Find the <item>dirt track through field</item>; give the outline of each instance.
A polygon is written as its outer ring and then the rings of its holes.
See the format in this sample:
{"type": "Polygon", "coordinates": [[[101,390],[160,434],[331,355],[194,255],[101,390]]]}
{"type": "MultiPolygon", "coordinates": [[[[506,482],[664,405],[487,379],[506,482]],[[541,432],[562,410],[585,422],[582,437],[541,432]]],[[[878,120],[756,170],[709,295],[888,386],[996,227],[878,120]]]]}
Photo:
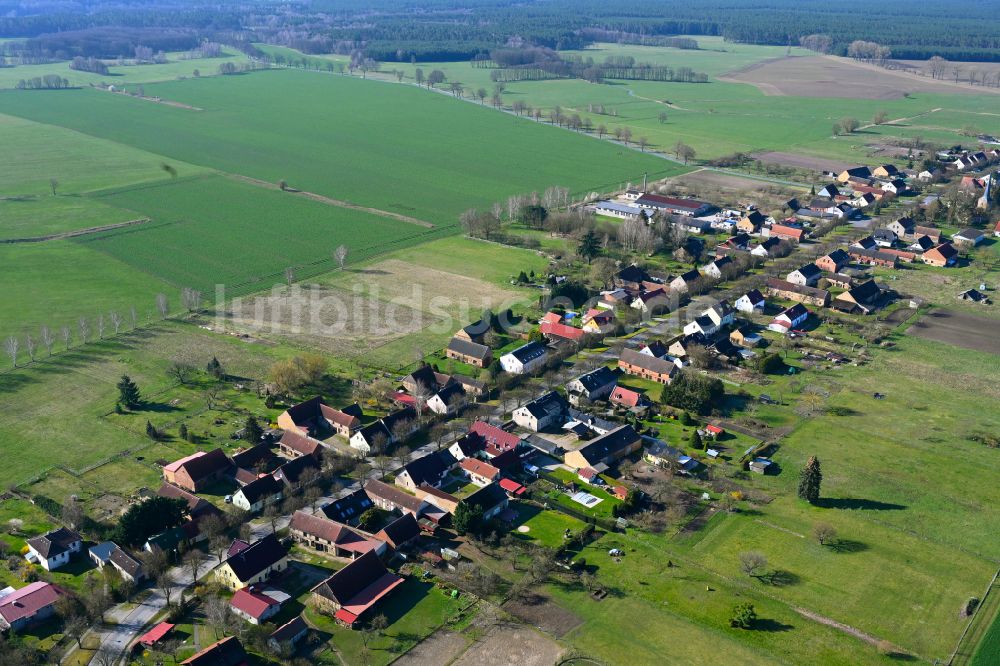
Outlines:
{"type": "Polygon", "coordinates": [[[92,234],[115,229],[143,224],[151,221],[150,218],[139,218],[133,220],[83,229],[42,236],[22,238],[0,239],[0,243],[32,243],[71,238],[92,234]]]}
{"type": "MultiPolygon", "coordinates": [[[[434,228],[434,224],[419,219],[393,212],[359,205],[344,201],[335,199],[311,192],[287,189],[288,194],[299,195],[312,200],[332,206],[346,208],[365,212],[428,228],[434,228]]],[[[269,189],[280,189],[279,185],[239,174],[225,174],[230,178],[242,181],[252,185],[269,189]]]]}

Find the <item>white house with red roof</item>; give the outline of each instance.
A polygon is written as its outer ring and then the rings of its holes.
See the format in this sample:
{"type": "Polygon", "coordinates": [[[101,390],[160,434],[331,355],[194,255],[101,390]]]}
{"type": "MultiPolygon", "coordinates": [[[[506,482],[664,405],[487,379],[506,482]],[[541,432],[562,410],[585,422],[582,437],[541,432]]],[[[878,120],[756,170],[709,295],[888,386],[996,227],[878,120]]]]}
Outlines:
{"type": "Polygon", "coordinates": [[[785,310],[774,318],[768,326],[768,329],[779,333],[786,334],[791,330],[805,322],[809,315],[808,310],[800,303],[785,310]]]}
{"type": "Polygon", "coordinates": [[[631,409],[637,409],[647,406],[649,403],[648,399],[642,394],[631,389],[621,386],[616,386],[609,398],[609,403],[631,409]]]}
{"type": "Polygon", "coordinates": [[[42,581],[37,581],[0,598],[0,629],[5,630],[17,631],[42,621],[53,615],[57,602],[67,593],[59,587],[50,583],[42,581]]]}
{"type": "Polygon", "coordinates": [[[498,479],[500,475],[500,469],[490,464],[472,457],[467,457],[460,462],[459,466],[462,471],[470,480],[474,484],[478,486],[486,486],[498,479]]]}
{"type": "Polygon", "coordinates": [[[272,589],[255,586],[250,586],[236,591],[230,602],[231,609],[236,615],[253,624],[261,624],[279,612],[283,601],[289,598],[287,594],[272,589]]]}

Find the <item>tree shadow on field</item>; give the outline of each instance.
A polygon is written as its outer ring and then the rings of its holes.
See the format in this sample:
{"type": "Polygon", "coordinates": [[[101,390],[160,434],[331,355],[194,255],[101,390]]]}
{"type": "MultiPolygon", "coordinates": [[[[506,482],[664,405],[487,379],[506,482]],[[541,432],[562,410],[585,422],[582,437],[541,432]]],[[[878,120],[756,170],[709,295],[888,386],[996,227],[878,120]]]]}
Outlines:
{"type": "Polygon", "coordinates": [[[828,546],[832,551],[840,553],[856,553],[865,551],[869,549],[868,545],[862,542],[848,539],[838,539],[828,544],[828,546]]]}
{"type": "Polygon", "coordinates": [[[370,275],[388,275],[391,274],[387,271],[379,269],[348,269],[349,271],[357,274],[370,275]]]}
{"type": "Polygon", "coordinates": [[[760,580],[767,583],[772,586],[777,587],[785,587],[797,584],[802,580],[798,575],[786,570],[777,569],[761,576],[760,580]]]}
{"type": "Polygon", "coordinates": [[[904,505],[857,498],[820,498],[813,504],[819,508],[840,509],[884,511],[897,510],[904,510],[908,508],[904,505]]]}
{"type": "Polygon", "coordinates": [[[794,629],[794,625],[782,623],[772,619],[757,619],[753,625],[753,629],[757,631],[774,632],[782,632],[794,629]]]}

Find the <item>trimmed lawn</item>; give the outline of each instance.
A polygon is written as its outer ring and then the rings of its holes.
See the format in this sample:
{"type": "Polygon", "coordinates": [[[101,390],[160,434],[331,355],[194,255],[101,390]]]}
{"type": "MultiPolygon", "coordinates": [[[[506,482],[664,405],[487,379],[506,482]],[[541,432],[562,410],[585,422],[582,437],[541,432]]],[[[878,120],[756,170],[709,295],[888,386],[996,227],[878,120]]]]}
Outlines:
{"type": "Polygon", "coordinates": [[[560,546],[565,540],[564,536],[567,530],[572,534],[578,533],[586,527],[586,523],[573,517],[554,510],[545,510],[526,504],[518,503],[513,505],[519,514],[511,532],[516,538],[532,541],[546,547],[554,548],[560,546]],[[528,532],[522,532],[517,529],[522,526],[527,527],[528,532]]]}

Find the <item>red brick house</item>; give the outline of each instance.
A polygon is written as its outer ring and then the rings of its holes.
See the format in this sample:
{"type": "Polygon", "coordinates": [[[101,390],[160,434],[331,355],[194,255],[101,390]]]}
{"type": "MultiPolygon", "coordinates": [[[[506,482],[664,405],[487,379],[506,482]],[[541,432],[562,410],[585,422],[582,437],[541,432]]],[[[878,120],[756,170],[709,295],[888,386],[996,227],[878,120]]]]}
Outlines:
{"type": "Polygon", "coordinates": [[[191,492],[197,492],[222,479],[233,466],[231,461],[219,447],[209,452],[198,452],[169,464],[163,467],[163,476],[166,481],[191,492]]]}

